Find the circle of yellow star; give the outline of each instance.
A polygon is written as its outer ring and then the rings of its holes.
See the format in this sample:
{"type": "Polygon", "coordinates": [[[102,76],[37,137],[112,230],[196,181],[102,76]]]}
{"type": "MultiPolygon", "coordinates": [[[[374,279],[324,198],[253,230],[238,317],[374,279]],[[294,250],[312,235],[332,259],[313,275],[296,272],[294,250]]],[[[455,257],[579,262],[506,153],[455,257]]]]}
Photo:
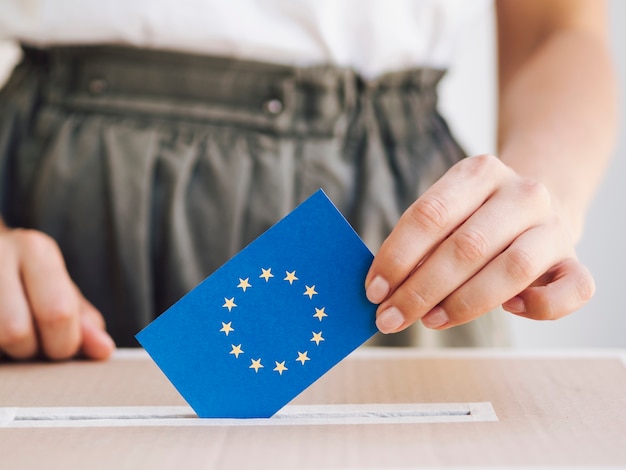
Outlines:
{"type": "Polygon", "coordinates": [[[304,353],[298,351],[298,357],[296,360],[296,361],[300,361],[303,366],[307,360],[308,362],[310,359],[307,354],[309,353],[307,351],[303,352],[304,353]]]}
{"type": "Polygon", "coordinates": [[[227,322],[229,323],[222,322],[222,328],[218,331],[223,332],[224,332],[227,337],[230,332],[234,331],[234,330],[231,325],[233,323],[231,322],[227,322]]]}
{"type": "Polygon", "coordinates": [[[295,271],[290,272],[286,271],[286,276],[283,280],[287,281],[292,285],[294,280],[295,281],[299,279],[295,276],[295,271]]]}
{"type": "Polygon", "coordinates": [[[249,367],[249,368],[254,369],[257,374],[259,369],[264,367],[261,363],[261,358],[257,359],[251,359],[251,364],[249,367]]]}
{"type": "Polygon", "coordinates": [[[318,333],[312,332],[313,336],[311,340],[309,340],[316,343],[316,345],[319,345],[320,342],[326,340],[322,337],[322,333],[321,331],[318,333]]]}
{"type": "Polygon", "coordinates": [[[328,316],[325,312],[325,307],[320,308],[322,309],[315,308],[316,312],[313,316],[314,317],[318,318],[320,322],[321,322],[324,317],[328,316]]]}
{"type": "Polygon", "coordinates": [[[304,294],[302,295],[308,295],[311,300],[312,298],[312,296],[318,294],[315,290],[315,285],[314,285],[310,287],[309,286],[305,286],[306,288],[306,290],[304,294]]]}
{"type": "Polygon", "coordinates": [[[289,370],[288,369],[285,365],[285,361],[280,362],[280,363],[277,361],[275,361],[276,367],[272,370],[279,372],[280,375],[282,375],[283,371],[289,370]]]}
{"type": "Polygon", "coordinates": [[[262,268],[262,274],[258,277],[264,278],[266,282],[268,282],[270,277],[271,278],[275,276],[271,273],[271,268],[267,269],[262,268]]]}
{"type": "Polygon", "coordinates": [[[235,355],[236,358],[238,358],[240,354],[244,353],[244,352],[241,348],[242,345],[240,344],[238,345],[231,345],[232,349],[229,354],[231,354],[235,355]]]}
{"type": "Polygon", "coordinates": [[[224,297],[225,302],[223,306],[222,307],[228,308],[229,312],[232,311],[232,308],[237,306],[234,302],[234,297],[229,299],[225,298],[224,297]]]}
{"type": "Polygon", "coordinates": [[[236,286],[239,288],[242,288],[243,292],[245,292],[247,288],[251,287],[251,284],[249,284],[249,278],[243,279],[239,278],[240,283],[236,286]]]}

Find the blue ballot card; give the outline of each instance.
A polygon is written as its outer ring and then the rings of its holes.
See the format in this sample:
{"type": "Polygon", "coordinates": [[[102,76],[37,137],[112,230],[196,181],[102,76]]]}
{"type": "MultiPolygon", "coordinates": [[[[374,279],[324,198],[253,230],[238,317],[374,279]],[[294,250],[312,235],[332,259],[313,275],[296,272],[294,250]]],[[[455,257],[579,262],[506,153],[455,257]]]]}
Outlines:
{"type": "Polygon", "coordinates": [[[198,415],[207,418],[251,418],[270,417],[375,333],[375,307],[365,296],[364,281],[373,256],[348,223],[322,191],[318,190],[289,214],[250,244],[137,334],[136,338],[198,415]]]}

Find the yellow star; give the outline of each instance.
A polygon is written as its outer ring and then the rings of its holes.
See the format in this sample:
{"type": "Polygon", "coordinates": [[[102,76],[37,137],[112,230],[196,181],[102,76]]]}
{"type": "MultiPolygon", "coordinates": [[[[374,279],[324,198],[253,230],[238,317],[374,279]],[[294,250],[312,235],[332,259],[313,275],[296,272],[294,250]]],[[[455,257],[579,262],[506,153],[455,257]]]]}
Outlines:
{"type": "Polygon", "coordinates": [[[222,329],[218,330],[221,332],[224,332],[227,337],[228,335],[228,334],[234,330],[231,326],[232,322],[230,322],[226,323],[222,322],[222,329]]]}
{"type": "Polygon", "coordinates": [[[329,316],[325,313],[325,307],[320,308],[322,309],[315,308],[316,312],[313,316],[319,319],[320,323],[322,321],[323,317],[329,316]]]}
{"type": "Polygon", "coordinates": [[[316,345],[319,345],[320,342],[326,340],[322,337],[322,333],[321,331],[318,333],[312,332],[313,336],[311,340],[309,340],[316,343],[316,345]]]}
{"type": "Polygon", "coordinates": [[[270,277],[271,278],[275,276],[271,273],[271,268],[267,269],[262,268],[262,274],[258,277],[264,278],[266,282],[268,282],[270,277]]]}
{"type": "Polygon", "coordinates": [[[251,284],[249,284],[249,278],[243,279],[239,278],[240,283],[236,286],[239,288],[243,288],[242,289],[244,293],[248,287],[251,287],[251,284]]]}
{"type": "Polygon", "coordinates": [[[280,362],[275,361],[276,367],[272,370],[279,372],[280,375],[282,375],[283,371],[289,370],[288,369],[285,365],[285,361],[280,362]]]}
{"type": "Polygon", "coordinates": [[[225,298],[224,297],[225,302],[223,306],[223,307],[228,308],[229,312],[232,311],[232,308],[237,306],[234,302],[234,297],[229,299],[225,298]]]}
{"type": "Polygon", "coordinates": [[[307,354],[309,353],[306,351],[303,353],[302,353],[298,351],[298,357],[296,360],[296,361],[300,361],[302,365],[304,365],[306,361],[310,360],[310,359],[307,354]]]}
{"type": "Polygon", "coordinates": [[[310,287],[309,286],[305,286],[306,288],[306,290],[304,294],[302,295],[308,295],[311,300],[312,298],[312,296],[317,294],[317,292],[315,290],[315,285],[314,285],[310,287]]]}
{"type": "Polygon", "coordinates": [[[256,360],[252,359],[251,360],[251,365],[248,367],[254,369],[257,374],[259,369],[265,367],[261,364],[261,360],[260,358],[256,360]]]}
{"type": "Polygon", "coordinates": [[[244,353],[244,352],[241,348],[241,344],[240,344],[236,346],[235,345],[231,345],[232,349],[230,353],[228,354],[233,354],[237,359],[240,354],[244,353]]]}
{"type": "Polygon", "coordinates": [[[298,280],[298,279],[295,275],[295,271],[289,272],[286,271],[286,276],[284,279],[285,281],[289,281],[290,285],[294,282],[292,281],[298,280]]]}

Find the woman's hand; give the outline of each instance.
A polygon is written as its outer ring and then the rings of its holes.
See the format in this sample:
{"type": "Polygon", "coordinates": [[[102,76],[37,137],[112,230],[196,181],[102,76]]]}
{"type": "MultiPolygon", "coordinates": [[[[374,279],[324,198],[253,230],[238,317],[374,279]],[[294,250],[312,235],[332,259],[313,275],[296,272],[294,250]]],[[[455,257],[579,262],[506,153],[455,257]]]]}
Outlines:
{"type": "Polygon", "coordinates": [[[16,359],[27,359],[41,356],[56,360],[68,359],[79,353],[89,358],[104,359],[109,357],[116,345],[106,332],[102,315],[82,295],[67,273],[61,252],[54,240],[42,233],[33,230],[9,229],[0,221],[0,356],[6,355],[16,359]]]}
{"type": "Polygon", "coordinates": [[[465,323],[502,304],[507,311],[535,319],[556,319],[575,311],[592,297],[595,286],[589,271],[577,260],[574,245],[581,233],[587,208],[611,156],[617,128],[617,82],[608,44],[607,9],[605,0],[497,0],[496,5],[498,40],[498,143],[500,159],[487,155],[465,159],[453,167],[405,212],[375,258],[366,279],[367,297],[378,304],[377,325],[383,333],[400,331],[420,319],[426,327],[441,329],[465,323]]]}
{"type": "Polygon", "coordinates": [[[537,319],[558,319],[576,310],[589,300],[594,292],[594,281],[588,270],[577,260],[571,230],[544,185],[534,180],[520,176],[494,156],[482,155],[463,160],[453,167],[406,211],[375,257],[366,279],[366,294],[371,302],[379,304],[376,323],[382,333],[398,332],[420,319],[427,328],[442,329],[468,322],[502,304],[509,312],[537,319]]]}

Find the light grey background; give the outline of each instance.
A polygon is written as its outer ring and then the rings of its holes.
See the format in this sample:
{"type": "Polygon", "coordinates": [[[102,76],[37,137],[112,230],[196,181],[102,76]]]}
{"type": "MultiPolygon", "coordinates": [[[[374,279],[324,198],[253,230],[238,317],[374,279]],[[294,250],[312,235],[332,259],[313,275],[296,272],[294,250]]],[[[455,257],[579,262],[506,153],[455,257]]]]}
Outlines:
{"type": "MultiPolygon", "coordinates": [[[[626,239],[626,131],[626,118],[620,122],[619,139],[610,168],[593,202],[588,217],[584,235],[579,245],[579,257],[591,270],[596,280],[597,290],[593,299],[579,311],[557,322],[536,322],[511,315],[511,329],[515,348],[528,348],[626,347],[626,303],[622,298],[622,293],[626,294],[626,250],[624,246],[626,239]]],[[[480,19],[465,31],[460,50],[442,88],[442,109],[459,139],[470,153],[494,152],[495,81],[493,17],[480,19]]],[[[626,3],[622,0],[611,0],[609,4],[613,53],[620,78],[621,94],[621,108],[623,115],[626,108],[626,3]]]]}
{"type": "MultiPolygon", "coordinates": [[[[579,246],[579,255],[592,271],[596,279],[597,293],[590,303],[577,312],[557,322],[535,322],[510,315],[514,347],[523,348],[626,347],[626,307],[621,295],[626,292],[626,277],[623,272],[626,265],[626,251],[623,244],[626,239],[626,219],[624,206],[626,198],[626,119],[620,123],[620,135],[614,158],[602,186],[597,194],[590,211],[584,236],[579,246]]],[[[469,153],[495,152],[494,138],[495,106],[495,75],[493,18],[488,15],[479,19],[465,31],[455,61],[442,86],[441,95],[442,109],[459,139],[469,153]]],[[[610,5],[613,49],[622,88],[621,109],[626,110],[626,30],[626,2],[622,0],[611,0],[610,5]]],[[[15,56],[15,50],[0,43],[0,84],[15,56]]]]}

